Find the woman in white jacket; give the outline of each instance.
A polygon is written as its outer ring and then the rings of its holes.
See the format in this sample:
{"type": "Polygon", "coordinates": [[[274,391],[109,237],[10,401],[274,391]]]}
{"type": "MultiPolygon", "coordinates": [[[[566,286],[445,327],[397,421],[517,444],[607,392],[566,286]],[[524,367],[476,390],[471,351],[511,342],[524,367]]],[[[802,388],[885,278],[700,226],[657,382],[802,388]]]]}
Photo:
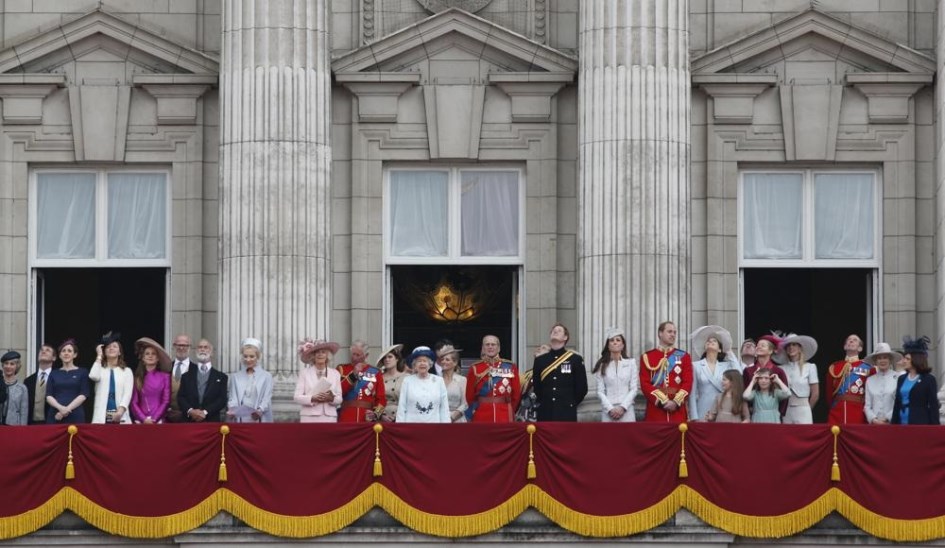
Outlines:
{"type": "Polygon", "coordinates": [[[132,424],[132,419],[129,408],[134,388],[134,376],[132,370],[125,363],[120,333],[110,331],[102,337],[101,342],[96,348],[96,359],[89,373],[89,380],[95,383],[95,391],[92,424],[132,424]]]}
{"type": "Polygon", "coordinates": [[[598,396],[600,400],[602,409],[601,422],[635,422],[635,414],[633,404],[635,398],[639,390],[639,371],[635,360],[627,356],[626,343],[622,329],[612,327],[608,329],[605,335],[606,341],[600,357],[593,368],[593,372],[598,388],[598,396]]]}

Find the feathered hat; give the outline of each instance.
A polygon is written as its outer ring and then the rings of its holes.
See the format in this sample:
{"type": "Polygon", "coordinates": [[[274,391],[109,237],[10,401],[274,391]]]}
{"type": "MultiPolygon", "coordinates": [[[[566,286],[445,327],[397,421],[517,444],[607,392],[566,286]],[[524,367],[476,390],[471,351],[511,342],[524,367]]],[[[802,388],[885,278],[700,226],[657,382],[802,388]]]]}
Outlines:
{"type": "Polygon", "coordinates": [[[909,336],[904,336],[902,346],[902,354],[915,354],[928,355],[928,348],[931,341],[926,335],[919,338],[913,339],[909,336]]]}

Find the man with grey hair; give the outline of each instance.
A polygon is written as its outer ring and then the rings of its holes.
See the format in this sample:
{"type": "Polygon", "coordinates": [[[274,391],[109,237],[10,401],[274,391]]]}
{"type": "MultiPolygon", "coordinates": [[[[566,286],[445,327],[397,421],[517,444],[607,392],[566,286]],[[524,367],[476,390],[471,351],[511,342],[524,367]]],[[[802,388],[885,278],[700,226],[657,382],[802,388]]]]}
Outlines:
{"type": "Polygon", "coordinates": [[[367,362],[369,354],[367,343],[362,340],[354,340],[350,347],[351,363],[339,365],[337,369],[341,377],[342,401],[341,409],[339,413],[339,422],[375,422],[382,414],[386,406],[383,377],[381,371],[367,362]]]}
{"type": "Polygon", "coordinates": [[[188,422],[221,422],[221,412],[226,408],[228,399],[227,386],[228,379],[227,375],[213,368],[211,362],[213,347],[207,339],[201,339],[198,344],[198,363],[181,376],[180,387],[177,399],[181,411],[188,422]]]}

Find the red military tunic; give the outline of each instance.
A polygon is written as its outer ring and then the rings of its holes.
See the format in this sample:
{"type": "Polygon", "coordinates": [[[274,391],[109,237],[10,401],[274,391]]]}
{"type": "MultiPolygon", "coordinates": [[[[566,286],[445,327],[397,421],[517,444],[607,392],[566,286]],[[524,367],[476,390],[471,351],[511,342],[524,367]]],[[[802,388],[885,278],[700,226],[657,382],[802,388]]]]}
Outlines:
{"type": "Polygon", "coordinates": [[[664,350],[657,348],[642,354],[640,362],[640,386],[647,403],[645,417],[646,421],[683,423],[687,418],[686,402],[693,385],[693,372],[691,358],[688,353],[672,348],[664,350]],[[663,409],[662,405],[671,400],[678,404],[678,408],[672,413],[663,409]]]}
{"type": "Polygon", "coordinates": [[[828,369],[827,382],[828,424],[863,424],[867,423],[865,412],[865,390],[867,378],[875,373],[875,369],[857,357],[835,362],[828,369]]]}
{"type": "Polygon", "coordinates": [[[378,419],[386,407],[383,376],[377,368],[364,364],[355,365],[351,364],[344,364],[337,367],[341,377],[342,403],[338,418],[338,422],[368,422],[367,412],[372,410],[378,419]]]}
{"type": "Polygon", "coordinates": [[[493,362],[484,360],[471,366],[467,375],[466,398],[472,412],[471,422],[504,423],[513,422],[521,397],[521,387],[517,365],[507,360],[498,359],[493,362]]]}

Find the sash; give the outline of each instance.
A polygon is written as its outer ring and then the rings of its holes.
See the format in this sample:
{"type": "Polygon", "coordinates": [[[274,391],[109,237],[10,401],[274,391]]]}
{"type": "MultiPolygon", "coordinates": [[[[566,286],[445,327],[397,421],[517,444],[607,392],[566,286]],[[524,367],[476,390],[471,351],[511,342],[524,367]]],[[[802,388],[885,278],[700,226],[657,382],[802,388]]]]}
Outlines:
{"type": "MultiPolygon", "coordinates": [[[[859,377],[861,376],[855,373],[856,371],[862,368],[863,361],[858,361],[856,366],[849,364],[845,364],[844,369],[848,369],[842,381],[834,392],[833,396],[841,396],[846,395],[859,377]]],[[[832,402],[831,409],[839,403],[839,398],[835,397],[832,402]]],[[[864,394],[855,394],[858,395],[866,395],[864,394]]]]}
{"type": "MultiPolygon", "coordinates": [[[[486,373],[478,377],[479,379],[486,376],[490,377],[484,382],[483,382],[480,389],[476,395],[476,400],[470,403],[464,413],[468,421],[471,421],[475,413],[479,406],[479,398],[491,395],[494,385],[493,376],[487,372],[490,370],[486,368],[486,373]]],[[[512,369],[503,365],[507,362],[500,362],[502,368],[512,369]]]]}
{"type": "Polygon", "coordinates": [[[559,368],[562,363],[574,355],[574,352],[569,350],[560,356],[540,373],[540,380],[544,381],[546,377],[559,368]]]}
{"type": "Polygon", "coordinates": [[[377,376],[380,372],[377,368],[370,366],[358,374],[358,382],[344,395],[343,400],[352,401],[356,401],[362,390],[370,383],[364,379],[363,376],[366,372],[377,376]]]}
{"type": "MultiPolygon", "coordinates": [[[[666,368],[658,366],[651,374],[651,383],[654,387],[665,385],[668,377],[668,373],[676,366],[677,360],[681,360],[685,353],[677,349],[663,359],[667,362],[666,368]]],[[[648,358],[645,354],[644,358],[648,358]]]]}

